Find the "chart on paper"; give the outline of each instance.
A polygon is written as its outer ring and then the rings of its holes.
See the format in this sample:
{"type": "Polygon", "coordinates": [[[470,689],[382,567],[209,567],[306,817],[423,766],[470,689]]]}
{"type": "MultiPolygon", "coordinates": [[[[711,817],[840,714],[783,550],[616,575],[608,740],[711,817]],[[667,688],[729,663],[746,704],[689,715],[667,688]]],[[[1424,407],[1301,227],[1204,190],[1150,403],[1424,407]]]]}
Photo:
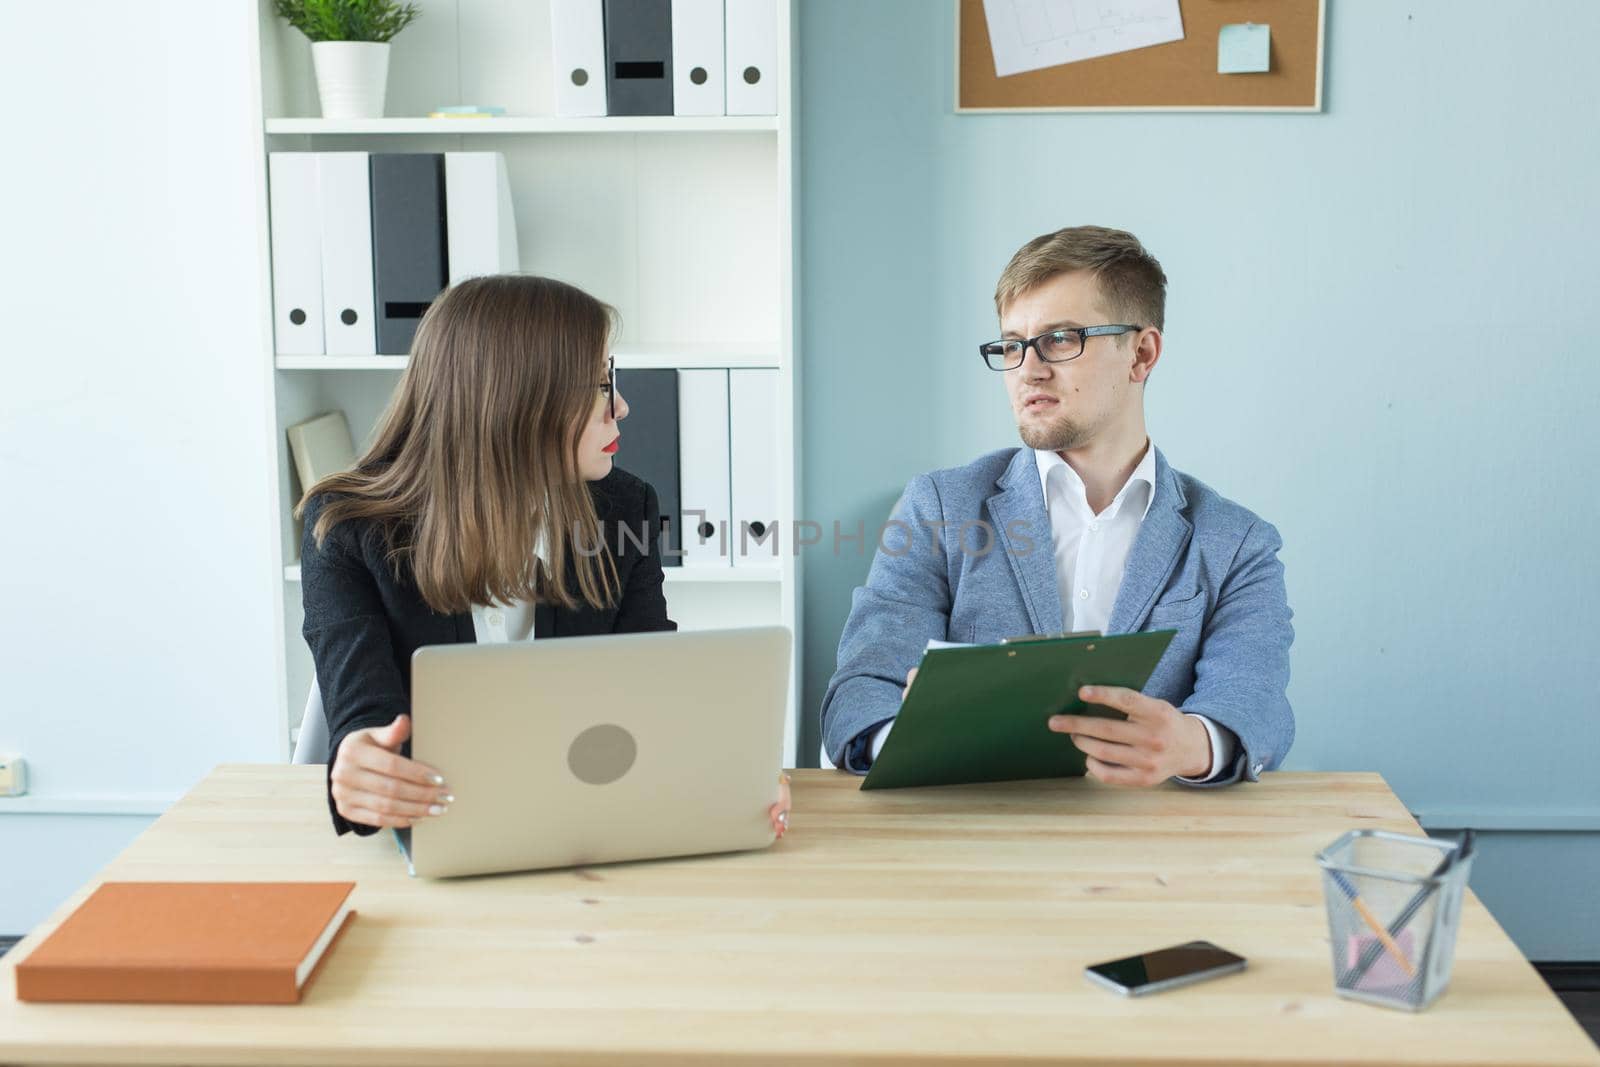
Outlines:
{"type": "Polygon", "coordinates": [[[1183,39],[1183,29],[1178,0],[984,0],[984,7],[995,64],[997,78],[1183,39]]]}

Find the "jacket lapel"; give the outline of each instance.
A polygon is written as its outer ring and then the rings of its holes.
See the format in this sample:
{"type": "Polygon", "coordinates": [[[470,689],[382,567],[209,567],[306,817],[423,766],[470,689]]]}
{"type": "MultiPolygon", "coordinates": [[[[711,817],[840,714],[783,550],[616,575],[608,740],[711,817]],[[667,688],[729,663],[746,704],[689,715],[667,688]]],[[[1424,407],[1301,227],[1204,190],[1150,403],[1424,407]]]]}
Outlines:
{"type": "Polygon", "coordinates": [[[1122,581],[1108,624],[1111,633],[1135,633],[1145,622],[1160,592],[1164,589],[1181,554],[1192,536],[1193,528],[1183,511],[1187,502],[1177,479],[1157,449],[1154,493],[1151,505],[1128,556],[1122,581]]]}
{"type": "Polygon", "coordinates": [[[995,525],[995,541],[1003,550],[1019,586],[1023,603],[1035,634],[1058,634],[1065,628],[1056,580],[1053,541],[1034,454],[1031,449],[1021,448],[996,484],[1002,491],[988,498],[985,504],[995,525]],[[1010,531],[1015,525],[1023,536],[1014,536],[1010,531]]]}

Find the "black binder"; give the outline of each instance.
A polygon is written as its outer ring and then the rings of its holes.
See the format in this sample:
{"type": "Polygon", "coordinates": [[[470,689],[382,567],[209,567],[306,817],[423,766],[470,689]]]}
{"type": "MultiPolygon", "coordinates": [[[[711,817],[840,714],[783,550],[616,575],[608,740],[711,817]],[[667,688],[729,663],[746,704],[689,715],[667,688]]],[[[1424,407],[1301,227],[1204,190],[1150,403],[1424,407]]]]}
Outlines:
{"type": "Polygon", "coordinates": [[[604,15],[607,68],[607,111],[612,116],[673,115],[671,0],[605,0],[604,15]]]}
{"type": "Polygon", "coordinates": [[[660,539],[663,566],[680,566],[682,538],[677,528],[680,511],[680,471],[678,377],[676,369],[617,371],[617,389],[628,403],[629,415],[618,425],[621,441],[616,465],[652,484],[658,496],[662,527],[656,534],[660,539]]]}
{"type": "Polygon", "coordinates": [[[374,289],[378,354],[408,355],[420,318],[434,298],[448,285],[445,198],[444,159],[442,154],[373,153],[370,157],[374,289]]]}

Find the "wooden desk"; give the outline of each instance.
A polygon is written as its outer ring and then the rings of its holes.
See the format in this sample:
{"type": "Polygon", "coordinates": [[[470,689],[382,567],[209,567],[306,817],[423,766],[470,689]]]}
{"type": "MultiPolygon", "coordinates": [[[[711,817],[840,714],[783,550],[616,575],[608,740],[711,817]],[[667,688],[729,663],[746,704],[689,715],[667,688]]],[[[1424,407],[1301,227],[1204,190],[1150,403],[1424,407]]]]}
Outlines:
{"type": "Polygon", "coordinates": [[[88,886],[0,963],[0,1063],[467,1064],[550,1062],[916,1062],[928,1059],[1091,1063],[1600,1064],[1594,1047],[1475,897],[1465,907],[1452,989],[1430,1011],[1416,1016],[1339,1000],[1333,993],[1316,851],[1351,826],[1418,829],[1378,775],[1273,774],[1260,784],[1215,791],[1116,791],[1085,780],[859,794],[857,780],[831,772],[796,772],[794,832],[767,852],[435,883],[408,879],[390,836],[336,841],[326,821],[321,767],[229,766],[217,769],[104,871],[105,879],[356,879],[358,917],[299,1007],[46,1006],[15,1001],[12,965],[89,890],[88,886]],[[1087,963],[1203,936],[1249,957],[1245,974],[1143,999],[1122,999],[1086,983],[1087,963]]]}

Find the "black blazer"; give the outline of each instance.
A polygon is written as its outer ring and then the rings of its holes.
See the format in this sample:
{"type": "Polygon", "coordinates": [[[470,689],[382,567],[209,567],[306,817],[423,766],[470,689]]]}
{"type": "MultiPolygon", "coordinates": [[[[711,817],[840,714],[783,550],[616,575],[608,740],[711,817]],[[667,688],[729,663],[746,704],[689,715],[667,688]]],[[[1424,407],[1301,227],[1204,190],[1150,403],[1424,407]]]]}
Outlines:
{"type": "MultiPolygon", "coordinates": [[[[301,557],[304,635],[313,657],[328,724],[329,759],[349,732],[387,724],[410,710],[412,654],[422,646],[476,641],[470,612],[448,615],[436,613],[424,602],[407,567],[397,577],[379,526],[369,520],[350,520],[335,526],[319,549],[314,534],[316,519],[327,498],[319,496],[306,502],[301,557]]],[[[659,538],[642,534],[659,529],[659,504],[650,485],[618,468],[611,475],[589,485],[607,545],[615,562],[622,593],[617,605],[598,611],[581,602],[575,611],[544,604],[535,609],[535,638],[677,629],[666,612],[659,538]],[[624,524],[634,536],[618,536],[624,524]]],[[[337,832],[373,833],[376,828],[348,822],[335,811],[329,782],[329,808],[337,832]]],[[[576,588],[575,576],[569,561],[568,588],[576,588]]]]}

